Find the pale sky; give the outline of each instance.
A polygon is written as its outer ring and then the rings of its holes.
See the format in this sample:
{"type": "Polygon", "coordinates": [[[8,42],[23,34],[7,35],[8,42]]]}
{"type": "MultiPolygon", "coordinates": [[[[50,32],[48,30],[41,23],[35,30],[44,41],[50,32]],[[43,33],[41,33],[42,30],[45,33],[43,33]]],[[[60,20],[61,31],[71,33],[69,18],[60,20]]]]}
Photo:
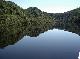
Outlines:
{"type": "Polygon", "coordinates": [[[13,1],[14,2],[19,6],[25,9],[27,9],[29,7],[37,7],[43,11],[50,13],[62,13],[76,8],[80,7],[80,0],[6,0],[9,1],[13,1]]]}

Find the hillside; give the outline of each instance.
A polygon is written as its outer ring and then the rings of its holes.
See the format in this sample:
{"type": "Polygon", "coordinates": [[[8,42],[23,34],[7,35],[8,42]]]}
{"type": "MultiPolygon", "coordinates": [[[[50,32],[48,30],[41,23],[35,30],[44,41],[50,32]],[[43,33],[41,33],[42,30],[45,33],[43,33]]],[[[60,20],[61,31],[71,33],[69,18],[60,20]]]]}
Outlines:
{"type": "Polygon", "coordinates": [[[23,9],[13,2],[9,1],[1,1],[0,4],[0,46],[3,45],[2,47],[8,45],[8,44],[12,44],[17,41],[18,40],[20,40],[20,37],[24,35],[33,36],[33,37],[37,36],[41,33],[48,30],[49,29],[51,29],[53,27],[54,21],[53,21],[51,16],[47,15],[49,14],[45,12],[43,12],[39,9],[36,7],[30,7],[27,9],[23,9]],[[9,43],[12,42],[13,42],[13,43],[9,43]]]}
{"type": "Polygon", "coordinates": [[[68,22],[71,22],[76,24],[80,26],[80,8],[76,8],[76,9],[66,12],[62,13],[58,13],[54,14],[53,13],[49,15],[54,18],[56,19],[54,20],[59,20],[60,22],[60,20],[68,22]]]}
{"type": "MultiPolygon", "coordinates": [[[[13,32],[15,32],[13,31],[17,32],[17,30],[22,32],[24,29],[29,28],[29,26],[34,26],[41,28],[45,28],[49,27],[53,25],[53,19],[52,21],[51,17],[49,17],[47,13],[44,13],[37,8],[35,7],[31,7],[25,10],[16,5],[14,2],[8,1],[2,1],[4,2],[0,2],[0,29],[1,27],[0,31],[1,33],[3,29],[7,29],[9,32],[9,28],[11,30],[12,28],[13,32]]],[[[35,27],[31,27],[33,28],[35,27]]]]}
{"type": "Polygon", "coordinates": [[[56,14],[52,13],[49,13],[49,14],[53,19],[54,17],[55,24],[55,28],[62,29],[66,29],[64,30],[69,31],[77,34],[80,35],[80,8],[76,8],[76,9],[66,12],[62,13],[54,13],[56,14]]]}

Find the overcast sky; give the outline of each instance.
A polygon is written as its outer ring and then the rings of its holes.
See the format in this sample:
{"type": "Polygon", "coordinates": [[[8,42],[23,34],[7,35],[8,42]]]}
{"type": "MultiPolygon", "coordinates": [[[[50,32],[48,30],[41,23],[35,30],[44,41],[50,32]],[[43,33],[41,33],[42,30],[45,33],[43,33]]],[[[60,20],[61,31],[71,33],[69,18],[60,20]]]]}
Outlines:
{"type": "Polygon", "coordinates": [[[43,11],[50,13],[62,13],[76,8],[80,7],[80,0],[6,0],[9,1],[13,1],[14,2],[21,7],[25,9],[29,7],[37,7],[43,11]]]}

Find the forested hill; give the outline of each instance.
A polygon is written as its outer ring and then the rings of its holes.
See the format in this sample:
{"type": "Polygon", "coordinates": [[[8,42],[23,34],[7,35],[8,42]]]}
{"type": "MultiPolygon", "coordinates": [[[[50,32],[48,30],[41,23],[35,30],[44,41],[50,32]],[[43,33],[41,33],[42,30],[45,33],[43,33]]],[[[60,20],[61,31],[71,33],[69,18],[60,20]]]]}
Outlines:
{"type": "Polygon", "coordinates": [[[14,2],[8,1],[1,1],[0,4],[0,32],[3,33],[4,31],[8,31],[5,33],[9,33],[7,32],[12,31],[13,33],[25,31],[27,30],[29,32],[28,30],[31,29],[35,30],[37,28],[39,30],[48,29],[48,28],[53,26],[56,25],[62,25],[67,24],[71,26],[75,24],[79,27],[80,25],[80,15],[79,17],[80,13],[80,8],[75,9],[64,13],[55,13],[57,14],[51,13],[53,14],[45,12],[44,12],[39,9],[36,7],[30,7],[26,9],[24,9],[20,7],[16,4],[14,2]],[[55,21],[56,19],[57,21],[58,22],[55,21]]]}
{"type": "Polygon", "coordinates": [[[53,28],[53,27],[61,29],[66,29],[64,30],[70,31],[76,33],[80,35],[80,8],[75,9],[64,13],[59,13],[53,14],[55,13],[50,13],[44,12],[39,9],[36,7],[30,7],[26,9],[24,9],[20,7],[16,4],[14,2],[8,1],[0,0],[0,48],[2,48],[9,45],[13,44],[19,40],[25,35],[29,36],[34,37],[38,36],[39,34],[44,32],[48,30],[53,28]]]}
{"type": "MultiPolygon", "coordinates": [[[[54,13],[56,14],[52,13],[42,12],[41,10],[36,7],[30,7],[26,9],[23,9],[13,2],[9,1],[6,1],[2,0],[4,1],[1,0],[0,5],[0,19],[6,19],[6,23],[8,21],[9,23],[10,20],[9,19],[13,20],[14,19],[15,19],[14,22],[15,20],[17,25],[17,22],[22,24],[20,24],[21,27],[23,22],[24,25],[29,25],[27,23],[33,24],[34,23],[39,23],[37,24],[42,25],[46,24],[47,26],[50,25],[51,27],[52,23],[54,25],[55,24],[55,20],[59,21],[72,22],[77,24],[80,25],[80,15],[79,17],[80,13],[80,8],[75,9],[64,13],[54,13]]],[[[16,24],[13,22],[12,22],[12,23],[16,24]]]]}
{"type": "Polygon", "coordinates": [[[54,13],[56,14],[52,13],[49,13],[50,16],[54,18],[55,22],[56,22],[55,27],[62,29],[64,29],[71,32],[76,33],[80,35],[80,8],[76,8],[76,9],[66,12],[62,13],[54,13]]]}
{"type": "Polygon", "coordinates": [[[9,28],[8,27],[12,29],[13,27],[17,29],[18,28],[26,27],[27,26],[31,26],[29,25],[33,26],[32,25],[37,27],[44,28],[49,27],[53,25],[53,21],[51,16],[50,16],[45,12],[43,12],[36,7],[30,7],[27,9],[23,9],[17,5],[13,2],[9,1],[3,1],[1,2],[0,3],[0,27],[1,29],[0,30],[4,28],[2,27],[7,28],[5,27],[9,28]]]}
{"type": "Polygon", "coordinates": [[[38,36],[39,34],[48,30],[52,28],[54,23],[54,21],[53,21],[51,16],[47,15],[49,14],[45,12],[43,12],[39,9],[36,7],[29,7],[28,9],[24,9],[20,7],[16,4],[14,2],[8,1],[4,1],[0,0],[0,47],[2,48],[8,45],[13,44],[19,40],[25,35],[29,36],[34,37],[38,36]]]}
{"type": "Polygon", "coordinates": [[[80,26],[80,7],[75,9],[74,9],[70,11],[62,13],[49,13],[50,16],[54,18],[55,18],[55,20],[59,21],[63,21],[68,22],[75,23],[80,26]]]}

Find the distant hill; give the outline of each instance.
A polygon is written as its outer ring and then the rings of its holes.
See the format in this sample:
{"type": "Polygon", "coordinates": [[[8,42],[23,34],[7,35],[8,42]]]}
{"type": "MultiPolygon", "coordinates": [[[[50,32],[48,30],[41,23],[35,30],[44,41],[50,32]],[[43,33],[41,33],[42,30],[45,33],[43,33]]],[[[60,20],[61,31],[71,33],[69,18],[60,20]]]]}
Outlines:
{"type": "Polygon", "coordinates": [[[80,26],[80,8],[76,8],[76,9],[66,12],[62,13],[49,13],[49,15],[53,18],[55,18],[53,19],[59,22],[62,22],[63,20],[63,24],[65,22],[71,24],[69,23],[78,24],[76,25],[80,26]]]}
{"type": "Polygon", "coordinates": [[[72,21],[70,22],[72,22],[76,23],[79,27],[80,25],[80,8],[79,8],[72,10],[68,12],[70,15],[68,18],[72,21]]]}
{"type": "Polygon", "coordinates": [[[55,24],[56,22],[55,26],[56,28],[65,29],[67,31],[68,31],[79,34],[80,36],[80,7],[78,8],[77,8],[73,10],[67,12],[61,13],[49,13],[49,14],[53,19],[54,17],[55,24]]]}
{"type": "Polygon", "coordinates": [[[64,29],[68,31],[76,33],[80,35],[80,8],[75,9],[64,13],[55,13],[57,14],[53,13],[50,13],[44,12],[39,9],[36,7],[30,7],[26,9],[24,9],[20,7],[16,4],[14,2],[8,1],[0,0],[0,48],[3,48],[11,44],[13,44],[19,40],[24,36],[26,35],[28,36],[35,37],[39,35],[39,34],[44,32],[48,30],[54,28],[52,27],[57,28],[59,27],[60,29],[64,29]]]}

